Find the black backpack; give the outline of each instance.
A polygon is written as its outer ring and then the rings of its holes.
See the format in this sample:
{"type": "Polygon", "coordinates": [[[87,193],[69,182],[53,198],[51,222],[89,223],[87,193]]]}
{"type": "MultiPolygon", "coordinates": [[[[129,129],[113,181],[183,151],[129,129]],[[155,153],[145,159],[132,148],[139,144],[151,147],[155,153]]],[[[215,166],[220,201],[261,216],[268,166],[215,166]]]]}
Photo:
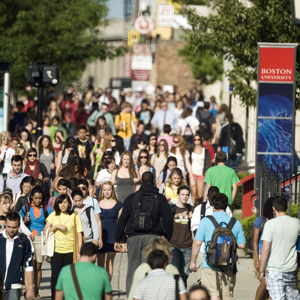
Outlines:
{"type": "Polygon", "coordinates": [[[199,128],[200,134],[202,135],[206,133],[207,133],[211,136],[210,137],[212,136],[211,126],[209,121],[212,115],[211,111],[205,119],[202,115],[202,111],[203,112],[201,107],[199,107],[196,112],[196,117],[200,123],[199,128]]]}
{"type": "Polygon", "coordinates": [[[137,192],[134,198],[133,205],[132,227],[135,231],[144,232],[151,232],[155,227],[159,221],[158,204],[157,194],[137,192]]]}

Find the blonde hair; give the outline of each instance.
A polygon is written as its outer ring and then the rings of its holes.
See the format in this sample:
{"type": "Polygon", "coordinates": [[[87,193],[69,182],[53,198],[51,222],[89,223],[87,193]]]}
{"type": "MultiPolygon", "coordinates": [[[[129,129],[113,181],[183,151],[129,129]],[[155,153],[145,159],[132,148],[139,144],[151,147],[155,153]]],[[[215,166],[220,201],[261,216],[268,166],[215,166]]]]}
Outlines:
{"type": "Polygon", "coordinates": [[[106,181],[102,184],[98,200],[99,202],[103,200],[104,200],[104,198],[103,189],[104,185],[109,185],[112,189],[112,193],[111,198],[116,201],[118,201],[115,190],[114,185],[113,183],[109,181],[106,181]]]}
{"type": "Polygon", "coordinates": [[[165,139],[161,139],[158,143],[157,152],[157,157],[161,156],[160,155],[160,150],[159,143],[163,143],[164,144],[164,148],[166,157],[170,156],[169,155],[169,149],[167,141],[165,139]]]}
{"type": "Polygon", "coordinates": [[[128,102],[123,102],[121,105],[121,110],[123,110],[125,108],[130,107],[132,110],[132,105],[128,102]]]}
{"type": "Polygon", "coordinates": [[[175,167],[171,172],[169,176],[167,185],[170,187],[172,186],[172,177],[173,175],[177,175],[181,177],[181,181],[179,185],[179,186],[184,185],[186,185],[186,181],[183,176],[181,169],[177,167],[175,167]]]}
{"type": "Polygon", "coordinates": [[[171,244],[163,237],[158,237],[156,238],[152,238],[142,252],[143,255],[146,259],[150,253],[151,252],[156,249],[161,250],[167,255],[169,263],[172,258],[172,251],[171,244]]]}
{"type": "Polygon", "coordinates": [[[0,204],[4,204],[10,202],[8,203],[12,203],[13,201],[11,197],[6,194],[3,195],[3,193],[0,197],[0,204]]]}
{"type": "Polygon", "coordinates": [[[2,138],[4,137],[9,138],[8,142],[8,146],[10,146],[11,138],[11,134],[7,131],[3,131],[0,135],[0,145],[1,147],[3,143],[2,142],[2,138]]]}

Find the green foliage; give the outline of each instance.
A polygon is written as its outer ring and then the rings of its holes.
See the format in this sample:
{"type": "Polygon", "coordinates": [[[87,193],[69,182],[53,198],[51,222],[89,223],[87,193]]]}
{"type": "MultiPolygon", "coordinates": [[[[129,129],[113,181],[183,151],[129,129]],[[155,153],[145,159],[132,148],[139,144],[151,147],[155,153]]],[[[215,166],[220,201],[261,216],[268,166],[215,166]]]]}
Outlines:
{"type": "Polygon", "coordinates": [[[206,3],[206,1],[204,0],[174,0],[172,1],[179,4],[188,5],[205,5],[206,3]]]}
{"type": "MultiPolygon", "coordinates": [[[[235,198],[234,203],[233,203],[231,208],[233,212],[236,209],[242,209],[242,185],[239,185],[237,191],[235,198]]],[[[237,176],[238,176],[240,180],[248,176],[250,174],[248,173],[238,173],[237,176]]]]}
{"type": "MultiPolygon", "coordinates": [[[[291,209],[291,217],[298,218],[298,204],[292,204],[291,209]]],[[[286,214],[287,213],[287,214],[290,212],[288,212],[290,210],[287,210],[286,214]]]]}
{"type": "MultiPolygon", "coordinates": [[[[198,14],[191,8],[186,7],[183,13],[187,17],[192,29],[186,30],[184,39],[188,42],[182,53],[187,57],[187,62],[191,62],[195,63],[200,60],[204,53],[220,60],[224,58],[231,62],[233,68],[225,74],[229,79],[230,83],[234,85],[234,95],[238,95],[242,102],[251,106],[256,105],[256,90],[253,82],[257,80],[258,46],[257,42],[288,43],[299,43],[300,39],[300,33],[297,27],[292,25],[291,12],[291,4],[290,0],[251,0],[247,1],[233,0],[207,0],[207,4],[215,12],[207,17],[202,16],[198,14]]],[[[298,47],[297,64],[297,69],[299,68],[300,56],[300,47],[298,47]]],[[[296,81],[298,86],[300,85],[300,72],[298,72],[296,81]]],[[[300,108],[299,93],[297,96],[297,107],[300,108]]],[[[211,68],[207,68],[207,73],[210,77],[211,68]]]]}
{"type": "MultiPolygon", "coordinates": [[[[247,217],[247,218],[241,220],[241,224],[247,241],[249,240],[250,234],[252,230],[256,217],[256,215],[252,215],[251,217],[247,217]]],[[[246,244],[246,248],[245,251],[247,251],[248,246],[246,244]]]]}
{"type": "Polygon", "coordinates": [[[51,1],[45,0],[18,0],[14,1],[2,0],[0,4],[0,42],[1,46],[0,51],[0,61],[10,62],[10,67],[12,85],[14,89],[23,89],[27,81],[27,73],[30,62],[43,61],[50,63],[54,63],[60,68],[60,79],[64,82],[69,82],[73,80],[84,71],[86,64],[92,60],[97,58],[104,60],[123,53],[123,48],[114,49],[101,38],[101,33],[98,28],[107,24],[105,19],[108,9],[105,4],[106,0],[55,0],[51,1]]]}

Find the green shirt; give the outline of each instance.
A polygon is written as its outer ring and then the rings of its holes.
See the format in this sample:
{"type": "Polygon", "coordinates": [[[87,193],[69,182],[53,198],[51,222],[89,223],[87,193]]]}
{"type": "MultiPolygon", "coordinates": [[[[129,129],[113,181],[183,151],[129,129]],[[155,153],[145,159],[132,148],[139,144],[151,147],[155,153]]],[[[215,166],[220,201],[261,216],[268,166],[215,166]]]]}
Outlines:
{"type": "Polygon", "coordinates": [[[271,243],[270,255],[267,264],[267,270],[273,271],[284,272],[291,272],[297,270],[297,254],[296,245],[300,232],[300,222],[298,219],[287,216],[280,216],[270,220],[266,223],[265,223],[261,240],[266,241],[271,243]]]}
{"type": "MultiPolygon", "coordinates": [[[[77,262],[75,265],[75,269],[81,292],[84,299],[95,300],[102,299],[102,293],[109,293],[112,291],[110,282],[108,274],[106,270],[93,264],[89,262],[77,262]]],[[[56,290],[62,290],[64,294],[64,300],[78,300],[77,292],[76,291],[71,272],[71,268],[69,264],[63,268],[60,273],[58,279],[56,286],[56,290]]]]}
{"type": "Polygon", "coordinates": [[[232,185],[237,183],[240,181],[235,172],[232,168],[228,167],[225,165],[218,165],[208,169],[206,173],[204,182],[209,184],[210,182],[211,186],[215,186],[219,188],[219,192],[225,194],[228,198],[228,204],[231,205],[232,203],[232,185]]]}

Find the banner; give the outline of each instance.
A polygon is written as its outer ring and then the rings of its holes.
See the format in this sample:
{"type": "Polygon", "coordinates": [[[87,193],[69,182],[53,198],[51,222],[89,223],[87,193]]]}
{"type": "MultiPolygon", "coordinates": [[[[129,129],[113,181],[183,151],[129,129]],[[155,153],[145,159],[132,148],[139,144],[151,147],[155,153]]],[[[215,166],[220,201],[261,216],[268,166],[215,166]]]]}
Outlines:
{"type": "Polygon", "coordinates": [[[257,122],[256,181],[255,187],[257,192],[259,185],[259,164],[266,162],[269,168],[281,172],[289,172],[293,167],[295,124],[295,78],[296,50],[297,44],[284,44],[258,43],[258,80],[257,103],[257,122]]]}

